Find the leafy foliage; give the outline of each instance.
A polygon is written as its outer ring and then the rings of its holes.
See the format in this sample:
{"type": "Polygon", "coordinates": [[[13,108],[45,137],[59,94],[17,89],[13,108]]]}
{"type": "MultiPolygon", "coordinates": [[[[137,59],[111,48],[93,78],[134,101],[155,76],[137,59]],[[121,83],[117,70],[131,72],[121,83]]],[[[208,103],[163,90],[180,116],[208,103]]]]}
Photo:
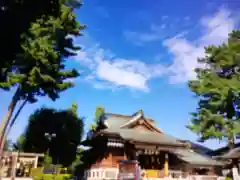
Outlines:
{"type": "Polygon", "coordinates": [[[96,129],[97,125],[99,122],[100,118],[104,113],[104,107],[100,106],[97,106],[96,109],[94,119],[94,123],[90,124],[90,128],[89,129],[93,131],[96,129]]]}
{"type": "Polygon", "coordinates": [[[66,180],[71,178],[71,174],[56,174],[58,175],[52,174],[42,174],[39,176],[34,176],[34,180],[53,180],[51,179],[60,180],[66,180]]]}
{"type": "Polygon", "coordinates": [[[44,157],[43,163],[43,167],[48,168],[50,168],[52,164],[52,159],[47,153],[44,157]]]}
{"type": "Polygon", "coordinates": [[[81,161],[82,155],[82,154],[84,151],[84,150],[80,148],[80,149],[77,150],[77,153],[76,158],[71,165],[69,169],[72,169],[70,170],[74,173],[75,170],[78,166],[83,164],[82,159],[81,161]]]}
{"type": "Polygon", "coordinates": [[[61,4],[61,8],[59,17],[55,18],[51,16],[43,16],[30,26],[29,32],[23,33],[21,47],[24,51],[24,53],[19,55],[18,60],[14,66],[14,71],[8,73],[8,78],[6,82],[0,83],[0,87],[4,89],[8,89],[16,85],[19,85],[18,94],[20,98],[27,99],[31,102],[35,102],[36,100],[35,96],[41,95],[39,96],[47,95],[54,100],[58,97],[58,93],[74,85],[72,82],[65,82],[66,79],[78,76],[78,72],[75,69],[66,71],[64,63],[64,58],[75,55],[74,51],[79,50],[79,47],[74,47],[72,37],[68,35],[78,35],[80,31],[83,27],[78,24],[73,13],[72,8],[64,4],[61,4]]]}
{"type": "Polygon", "coordinates": [[[23,40],[21,37],[22,34],[27,32],[33,23],[44,15],[51,16],[57,18],[61,12],[62,8],[61,5],[64,4],[74,6],[78,6],[81,4],[77,1],[55,0],[40,0],[42,1],[34,0],[23,0],[19,1],[13,0],[2,0],[0,6],[1,9],[0,14],[0,18],[2,25],[1,31],[2,33],[0,34],[1,40],[4,44],[1,49],[0,74],[0,82],[5,81],[7,77],[7,73],[12,71],[18,63],[18,55],[24,53],[24,51],[21,46],[23,40]]]}
{"type": "Polygon", "coordinates": [[[199,99],[198,107],[196,112],[192,113],[192,117],[191,124],[188,128],[199,135],[201,142],[211,138],[222,140],[226,138],[228,139],[229,143],[234,143],[235,136],[240,135],[240,126],[239,107],[240,77],[240,73],[236,71],[236,67],[239,67],[240,58],[240,50],[239,31],[235,31],[230,34],[228,42],[218,46],[210,46],[205,49],[206,55],[204,58],[198,60],[202,67],[196,69],[197,79],[189,82],[189,87],[199,99]]]}
{"type": "Polygon", "coordinates": [[[5,140],[4,147],[4,151],[10,151],[11,149],[11,140],[5,140]]]}
{"type": "Polygon", "coordinates": [[[25,143],[25,138],[22,134],[21,136],[19,136],[17,140],[13,145],[13,149],[16,151],[23,151],[24,141],[25,143]]]}
{"type": "MultiPolygon", "coordinates": [[[[78,71],[74,69],[67,69],[65,65],[65,59],[75,55],[80,48],[73,45],[73,37],[82,35],[79,33],[85,26],[80,25],[77,21],[73,10],[81,5],[74,0],[52,0],[50,1],[44,0],[40,2],[32,3],[36,1],[25,0],[17,2],[11,0],[9,1],[4,1],[2,5],[4,10],[3,17],[12,19],[15,23],[17,19],[18,21],[24,23],[15,28],[17,29],[23,25],[23,27],[16,31],[10,31],[15,36],[10,40],[15,40],[13,53],[12,51],[9,57],[3,57],[3,63],[0,67],[0,89],[9,90],[16,86],[16,91],[8,108],[8,111],[0,127],[1,139],[5,139],[6,130],[9,125],[13,112],[17,104],[21,100],[32,103],[36,102],[38,97],[46,96],[53,100],[59,99],[59,93],[64,91],[69,88],[74,86],[73,81],[66,81],[70,78],[74,78],[79,75],[78,71]],[[23,20],[17,18],[22,15],[25,19],[23,20]],[[28,7],[35,7],[39,5],[36,9],[28,7]],[[30,11],[35,11],[34,13],[30,13],[30,11]],[[15,13],[11,11],[16,10],[15,13]],[[16,12],[22,12],[22,14],[16,12]]],[[[2,149],[4,141],[1,140],[0,153],[2,149]]],[[[8,29],[12,25],[10,22],[6,28],[8,29]]]]}
{"type": "Polygon", "coordinates": [[[24,134],[25,138],[23,149],[24,151],[29,152],[45,153],[48,151],[50,156],[52,157],[52,162],[55,164],[61,164],[66,167],[70,165],[75,160],[77,148],[81,141],[83,134],[83,126],[84,126],[82,118],[78,118],[72,111],[66,110],[58,111],[54,109],[43,108],[36,111],[30,116],[28,125],[24,134]],[[55,134],[57,135],[51,139],[51,141],[47,138],[44,133],[55,134]]]}

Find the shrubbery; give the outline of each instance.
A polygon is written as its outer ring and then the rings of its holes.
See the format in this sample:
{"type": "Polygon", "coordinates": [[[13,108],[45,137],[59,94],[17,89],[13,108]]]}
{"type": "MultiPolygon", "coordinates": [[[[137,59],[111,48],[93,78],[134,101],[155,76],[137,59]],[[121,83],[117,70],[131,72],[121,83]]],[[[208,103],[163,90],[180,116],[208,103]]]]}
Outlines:
{"type": "MultiPolygon", "coordinates": [[[[59,180],[65,180],[70,178],[71,176],[71,174],[58,174],[60,173],[54,174],[45,174],[43,173],[43,169],[42,167],[40,168],[35,168],[31,170],[31,178],[32,176],[34,180],[54,180],[52,179],[59,180]]],[[[59,168],[58,172],[61,172],[59,171],[63,168],[59,168]]]]}
{"type": "Polygon", "coordinates": [[[42,174],[38,176],[33,176],[33,179],[36,180],[54,180],[52,179],[59,180],[66,180],[70,178],[71,178],[71,174],[55,174],[57,175],[49,174],[42,174]]]}

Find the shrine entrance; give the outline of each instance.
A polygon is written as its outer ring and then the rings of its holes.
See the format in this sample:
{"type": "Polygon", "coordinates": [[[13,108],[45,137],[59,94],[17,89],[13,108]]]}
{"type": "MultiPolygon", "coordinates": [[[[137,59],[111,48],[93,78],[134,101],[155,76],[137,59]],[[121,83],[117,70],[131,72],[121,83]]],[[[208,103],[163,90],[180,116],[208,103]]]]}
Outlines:
{"type": "Polygon", "coordinates": [[[153,169],[160,170],[164,168],[164,164],[165,160],[164,155],[152,155],[140,154],[138,157],[139,164],[142,170],[143,169],[153,169]]]}
{"type": "Polygon", "coordinates": [[[164,151],[155,150],[145,149],[138,149],[136,155],[137,153],[137,159],[139,163],[139,167],[140,167],[142,172],[141,176],[143,177],[150,178],[162,178],[168,176],[168,153],[164,151]]]}

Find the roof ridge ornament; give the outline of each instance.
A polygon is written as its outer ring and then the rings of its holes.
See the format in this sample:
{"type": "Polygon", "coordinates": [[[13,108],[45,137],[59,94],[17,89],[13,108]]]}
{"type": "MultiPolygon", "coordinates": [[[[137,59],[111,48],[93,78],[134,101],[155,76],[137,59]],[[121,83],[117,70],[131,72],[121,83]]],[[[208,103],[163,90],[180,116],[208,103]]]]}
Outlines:
{"type": "Polygon", "coordinates": [[[138,114],[142,114],[140,115],[144,116],[143,110],[141,109],[140,109],[131,116],[133,117],[137,115],[138,114]]]}
{"type": "Polygon", "coordinates": [[[120,128],[124,128],[127,127],[132,124],[136,122],[141,118],[145,120],[148,125],[156,131],[160,133],[162,133],[162,130],[161,130],[153,125],[147,121],[147,119],[144,115],[142,110],[140,108],[140,110],[136,112],[136,113],[132,115],[132,119],[131,119],[122,125],[121,124],[120,128]]]}

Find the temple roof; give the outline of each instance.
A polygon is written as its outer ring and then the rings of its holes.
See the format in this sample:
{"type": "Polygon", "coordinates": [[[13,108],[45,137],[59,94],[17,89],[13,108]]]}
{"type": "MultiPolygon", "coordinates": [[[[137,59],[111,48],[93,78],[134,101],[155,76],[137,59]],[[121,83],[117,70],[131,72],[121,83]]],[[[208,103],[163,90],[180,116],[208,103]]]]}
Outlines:
{"type": "Polygon", "coordinates": [[[171,136],[161,133],[154,132],[148,131],[137,131],[134,129],[106,129],[102,131],[106,133],[118,133],[123,139],[127,140],[131,140],[136,142],[140,142],[153,144],[168,145],[178,145],[180,146],[184,144],[179,141],[179,140],[171,136]]]}
{"type": "MultiPolygon", "coordinates": [[[[141,118],[144,118],[150,124],[153,126],[155,126],[155,121],[149,118],[145,117],[145,116],[142,111],[142,110],[137,111],[139,112],[132,114],[134,115],[124,115],[108,113],[105,114],[105,121],[107,122],[108,126],[108,128],[114,129],[118,129],[120,128],[128,125],[135,122],[141,118]]],[[[161,131],[160,128],[159,130],[161,131]]]]}
{"type": "Polygon", "coordinates": [[[237,148],[232,149],[227,152],[223,154],[218,156],[214,156],[214,158],[219,159],[240,159],[240,147],[235,147],[237,148]]]}
{"type": "MultiPolygon", "coordinates": [[[[230,150],[228,145],[211,151],[210,150],[208,154],[211,156],[220,156],[225,154],[229,152],[229,150],[230,150]]],[[[240,143],[236,143],[235,145],[234,143],[234,148],[236,148],[240,147],[240,143]]]]}
{"type": "Polygon", "coordinates": [[[173,153],[178,156],[178,158],[184,161],[193,165],[212,166],[219,166],[223,165],[222,162],[218,161],[215,160],[211,158],[197,153],[190,149],[185,149],[175,148],[177,149],[173,149],[172,152],[173,153]]]}
{"type": "Polygon", "coordinates": [[[178,139],[166,134],[162,132],[163,131],[155,126],[155,121],[149,118],[145,117],[142,110],[141,110],[129,116],[123,115],[106,113],[105,115],[104,124],[106,124],[107,128],[103,130],[101,130],[101,132],[106,133],[116,133],[120,135],[123,139],[130,140],[137,142],[142,142],[146,143],[172,145],[183,145],[186,143],[183,143],[179,140],[178,139]],[[136,129],[129,127],[138,121],[141,120],[152,130],[136,129]]]}

